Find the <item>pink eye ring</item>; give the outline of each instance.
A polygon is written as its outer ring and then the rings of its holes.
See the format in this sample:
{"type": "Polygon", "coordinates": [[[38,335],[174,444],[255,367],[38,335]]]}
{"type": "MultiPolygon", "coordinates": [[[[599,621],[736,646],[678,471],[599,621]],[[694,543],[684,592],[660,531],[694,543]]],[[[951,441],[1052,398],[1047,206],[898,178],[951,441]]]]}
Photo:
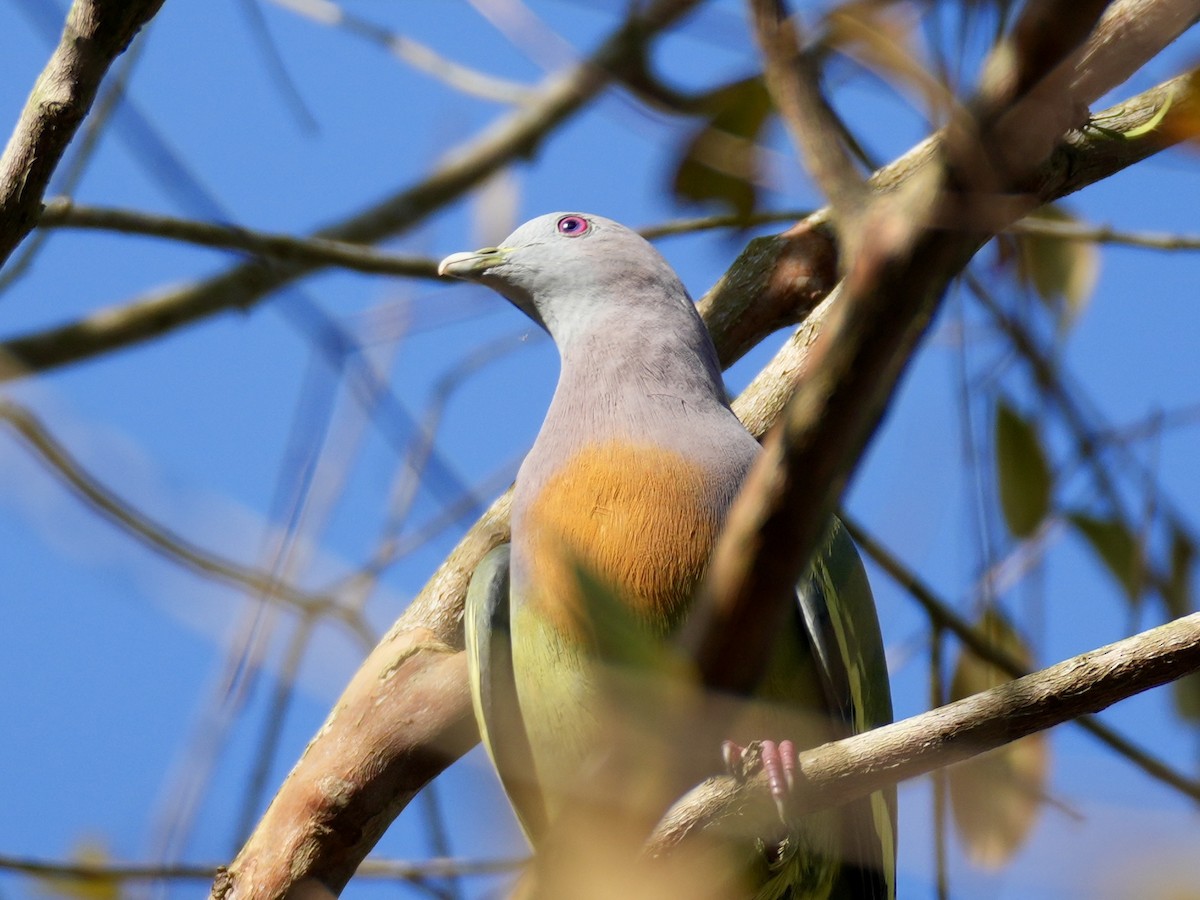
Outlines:
{"type": "Polygon", "coordinates": [[[577,237],[586,234],[590,229],[590,223],[586,218],[576,215],[567,215],[562,217],[557,221],[556,228],[559,234],[569,237],[577,237]]]}

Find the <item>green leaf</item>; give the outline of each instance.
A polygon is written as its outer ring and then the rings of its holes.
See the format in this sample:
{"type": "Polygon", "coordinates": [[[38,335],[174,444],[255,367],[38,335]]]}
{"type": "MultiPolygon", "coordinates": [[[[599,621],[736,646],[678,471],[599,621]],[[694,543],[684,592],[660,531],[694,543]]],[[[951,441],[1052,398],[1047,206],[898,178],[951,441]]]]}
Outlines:
{"type": "MultiPolygon", "coordinates": [[[[1169,579],[1162,595],[1169,615],[1175,618],[1189,614],[1194,608],[1192,597],[1192,572],[1198,549],[1177,521],[1170,524],[1171,534],[1169,579]]],[[[1200,673],[1194,673],[1172,682],[1172,693],[1177,712],[1184,720],[1200,724],[1200,673]]]]}
{"type": "Polygon", "coordinates": [[[756,142],[771,112],[771,101],[760,76],[728,84],[715,90],[697,104],[707,119],[684,146],[673,180],[673,192],[678,199],[694,202],[716,201],[741,216],[751,215],[757,203],[757,180],[759,169],[756,142]]]}
{"type": "MultiPolygon", "coordinates": [[[[968,857],[978,866],[988,869],[1000,868],[1014,855],[1031,833],[1046,792],[1049,750],[1045,735],[1039,733],[1001,747],[948,769],[946,773],[949,793],[957,834],[968,857]]],[[[965,648],[956,663],[951,682],[951,700],[957,700],[1010,681],[1008,673],[981,659],[965,648]]],[[[976,626],[994,646],[1030,666],[1031,654],[1026,644],[999,611],[988,608],[976,626]]]]}
{"type": "Polygon", "coordinates": [[[607,664],[645,674],[678,676],[684,673],[687,667],[683,657],[668,641],[651,631],[616,591],[582,562],[575,561],[575,574],[583,607],[583,618],[587,625],[592,650],[597,658],[607,664]]]}
{"type": "Polygon", "coordinates": [[[1033,534],[1044,519],[1049,509],[1052,484],[1052,475],[1036,429],[1016,412],[1004,399],[997,403],[995,425],[995,454],[1001,507],[1010,533],[1019,538],[1027,538],[1033,534]]]}
{"type": "Polygon", "coordinates": [[[1116,579],[1130,600],[1137,600],[1141,595],[1144,582],[1142,560],[1139,542],[1123,523],[1117,520],[1105,520],[1079,511],[1068,515],[1069,520],[1087,541],[1109,571],[1116,579]]]}
{"type": "MultiPolygon", "coordinates": [[[[1090,242],[1050,236],[1018,233],[1015,237],[1019,275],[1026,284],[1030,285],[1049,310],[1056,315],[1060,331],[1068,328],[1085,308],[1097,281],[1100,255],[1095,245],[1090,242]]],[[[1033,218],[1055,223],[1074,224],[1079,221],[1061,207],[1047,206],[1039,210],[1033,218]]]]}
{"type": "Polygon", "coordinates": [[[1200,723],[1200,673],[1192,673],[1172,682],[1172,694],[1176,709],[1181,718],[1192,723],[1200,723]]]}
{"type": "Polygon", "coordinates": [[[1171,617],[1180,617],[1188,614],[1193,610],[1192,598],[1192,570],[1197,553],[1197,548],[1183,529],[1176,522],[1171,523],[1170,571],[1169,580],[1164,593],[1164,601],[1171,617]]]}

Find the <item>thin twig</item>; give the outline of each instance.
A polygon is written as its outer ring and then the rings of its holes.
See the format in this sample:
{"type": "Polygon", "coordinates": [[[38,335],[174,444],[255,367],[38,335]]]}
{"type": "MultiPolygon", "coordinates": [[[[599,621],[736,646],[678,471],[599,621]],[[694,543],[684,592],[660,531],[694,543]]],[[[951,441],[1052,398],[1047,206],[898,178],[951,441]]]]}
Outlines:
{"type": "Polygon", "coordinates": [[[90,506],[124,531],[167,559],[198,574],[232,584],[241,589],[275,602],[285,603],[304,611],[334,616],[342,621],[361,639],[371,641],[371,631],[359,616],[342,607],[331,594],[311,593],[276,579],[258,569],[243,565],[205,550],[148,516],[120,497],[87,471],[32,413],[10,400],[0,400],[0,420],[6,421],[37,455],[37,459],[90,506]]]}
{"type": "MultiPolygon", "coordinates": [[[[414,184],[319,233],[314,237],[366,245],[409,229],[495,173],[515,157],[530,154],[559,125],[599,94],[622,70],[641,59],[645,43],[689,11],[700,0],[656,0],[618,28],[591,57],[565,73],[551,75],[540,84],[535,99],[513,111],[469,141],[446,152],[435,169],[414,184]]],[[[249,262],[195,284],[158,290],[128,303],[96,312],[76,322],[13,338],[0,346],[0,381],[61,366],[149,339],[219,312],[249,308],[275,290],[319,268],[315,263],[299,261],[285,265],[249,262]]]]}
{"type": "MultiPolygon", "coordinates": [[[[211,881],[221,869],[219,865],[205,864],[163,866],[116,863],[100,864],[52,861],[9,855],[0,855],[0,870],[48,879],[72,879],[86,882],[185,881],[211,881]]],[[[408,881],[435,878],[485,876],[512,873],[525,864],[525,859],[474,860],[442,858],[416,862],[367,858],[356,873],[359,878],[382,880],[408,881]]]]}
{"type": "Polygon", "coordinates": [[[327,0],[271,0],[278,6],[325,26],[333,27],[363,38],[379,46],[391,55],[415,69],[464,94],[499,103],[515,105],[529,101],[535,93],[534,88],[481,72],[448,59],[427,46],[411,38],[389,30],[348,12],[342,7],[327,0]]]}
{"type": "MultiPolygon", "coordinates": [[[[1015,678],[1029,674],[1028,668],[1020,661],[997,646],[930,589],[922,579],[853,519],[842,518],[847,529],[861,549],[920,605],[935,628],[950,631],[976,656],[1015,678]]],[[[1200,782],[1174,769],[1167,763],[1137,745],[1133,741],[1091,716],[1082,716],[1075,720],[1077,724],[1145,773],[1194,800],[1200,801],[1200,782]]]]}
{"type": "Polygon", "coordinates": [[[100,230],[174,240],[207,247],[239,251],[283,262],[293,262],[319,266],[337,266],[359,272],[437,280],[436,261],[426,257],[397,254],[362,245],[313,237],[302,237],[250,230],[236,226],[136,211],[76,204],[69,198],[58,196],[47,203],[38,224],[38,228],[71,228],[100,230]]]}
{"type": "Polygon", "coordinates": [[[1073,241],[1124,246],[1165,251],[1200,250],[1200,235],[1177,234],[1154,232],[1135,232],[1119,230],[1111,226],[1047,219],[1034,215],[1017,222],[1009,231],[1015,233],[1073,241]]]}

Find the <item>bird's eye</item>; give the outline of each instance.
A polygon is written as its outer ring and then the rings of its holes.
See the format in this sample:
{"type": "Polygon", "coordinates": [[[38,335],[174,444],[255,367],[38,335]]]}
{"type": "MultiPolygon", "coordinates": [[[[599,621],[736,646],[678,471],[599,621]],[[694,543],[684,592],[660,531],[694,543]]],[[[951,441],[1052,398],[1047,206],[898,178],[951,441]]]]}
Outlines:
{"type": "Polygon", "coordinates": [[[557,231],[564,236],[575,237],[586,234],[590,228],[590,224],[586,218],[576,215],[567,215],[559,219],[557,223],[557,231]]]}

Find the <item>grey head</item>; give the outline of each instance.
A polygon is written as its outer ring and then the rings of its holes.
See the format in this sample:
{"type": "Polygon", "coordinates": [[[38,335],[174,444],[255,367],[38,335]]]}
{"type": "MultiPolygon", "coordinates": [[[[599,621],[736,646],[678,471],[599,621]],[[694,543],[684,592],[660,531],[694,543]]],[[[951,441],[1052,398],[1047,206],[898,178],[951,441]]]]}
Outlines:
{"type": "Polygon", "coordinates": [[[439,274],[481,283],[497,291],[549,332],[561,350],[599,328],[618,322],[623,326],[676,327],[686,321],[688,331],[701,324],[690,298],[673,269],[652,245],[635,232],[608,218],[577,212],[557,212],[535,218],[517,228],[500,246],[449,255],[438,265],[439,274]]]}

